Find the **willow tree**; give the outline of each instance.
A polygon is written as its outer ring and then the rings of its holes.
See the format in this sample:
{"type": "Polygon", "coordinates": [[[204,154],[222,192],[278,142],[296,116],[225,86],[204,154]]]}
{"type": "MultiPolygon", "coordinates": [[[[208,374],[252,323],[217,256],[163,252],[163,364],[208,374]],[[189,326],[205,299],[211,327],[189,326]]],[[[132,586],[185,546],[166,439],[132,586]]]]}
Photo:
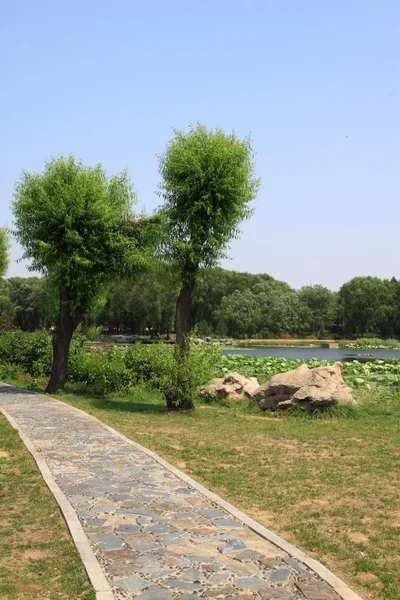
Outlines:
{"type": "Polygon", "coordinates": [[[57,289],[59,300],[58,316],[53,335],[53,359],[52,372],[46,391],[52,394],[63,388],[66,381],[69,350],[72,335],[108,282],[117,278],[143,270],[146,259],[140,232],[140,225],[133,215],[132,208],[135,196],[127,170],[109,178],[100,164],[94,167],[84,165],[71,155],[67,157],[60,156],[47,162],[42,173],[23,172],[15,188],[13,208],[16,228],[15,236],[24,248],[23,257],[32,261],[30,269],[50,276],[57,289]]]}
{"type": "MultiPolygon", "coordinates": [[[[174,131],[174,137],[168,144],[164,153],[159,156],[159,168],[162,181],[159,187],[164,202],[161,208],[166,230],[162,251],[165,257],[172,261],[180,278],[181,286],[176,308],[176,337],[181,357],[185,357],[188,351],[188,337],[191,326],[192,298],[197,278],[201,269],[215,266],[226,254],[230,241],[239,236],[239,223],[253,214],[249,204],[256,196],[261,182],[254,175],[254,157],[250,138],[239,139],[234,133],[228,135],[220,129],[210,130],[199,124],[188,131],[174,131]]],[[[191,407],[191,397],[171,396],[168,403],[171,410],[191,407]]]]}

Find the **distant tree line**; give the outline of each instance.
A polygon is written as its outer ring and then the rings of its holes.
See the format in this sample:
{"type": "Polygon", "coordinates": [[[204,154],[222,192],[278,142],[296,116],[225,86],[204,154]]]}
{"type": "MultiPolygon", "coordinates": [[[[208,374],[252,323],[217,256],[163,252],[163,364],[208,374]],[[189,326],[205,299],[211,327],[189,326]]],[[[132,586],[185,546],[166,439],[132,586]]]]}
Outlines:
{"type": "MultiPolygon", "coordinates": [[[[390,280],[373,277],[357,277],[344,284],[337,293],[321,285],[312,285],[296,290],[266,274],[257,275],[214,268],[203,271],[196,284],[193,295],[192,326],[196,328],[199,335],[206,336],[270,338],[288,336],[351,337],[376,335],[383,338],[400,337],[400,281],[394,278],[390,280]]],[[[167,334],[175,331],[176,304],[181,285],[172,270],[154,269],[130,281],[119,281],[111,284],[83,320],[80,327],[86,330],[89,325],[102,326],[108,333],[153,334],[167,334]]],[[[14,277],[0,281],[0,317],[14,326],[28,332],[54,325],[57,315],[57,294],[49,278],[30,277],[26,278],[14,277]]]]}

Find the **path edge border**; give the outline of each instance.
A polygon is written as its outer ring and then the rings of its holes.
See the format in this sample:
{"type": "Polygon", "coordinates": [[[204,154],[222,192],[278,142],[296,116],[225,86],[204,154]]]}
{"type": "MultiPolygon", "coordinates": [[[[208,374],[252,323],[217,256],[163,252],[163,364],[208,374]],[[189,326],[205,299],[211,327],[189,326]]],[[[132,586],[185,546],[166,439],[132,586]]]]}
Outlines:
{"type": "Polygon", "coordinates": [[[74,543],[78,551],[90,582],[95,592],[96,600],[114,600],[114,595],[110,586],[90,545],[86,535],[75,511],[54,479],[46,462],[40,455],[29,438],[24,433],[14,419],[7,411],[4,407],[0,406],[0,411],[11,425],[18,433],[21,439],[37,464],[46,485],[54,497],[60,509],[68,528],[74,543]]]}
{"type": "MultiPolygon", "coordinates": [[[[33,391],[28,391],[33,395],[38,395],[46,399],[50,398],[54,401],[65,405],[77,412],[96,421],[99,425],[112,433],[125,442],[148,455],[162,465],[179,478],[216,504],[220,506],[260,536],[286,552],[292,557],[308,566],[327,583],[332,587],[342,600],[364,600],[350,588],[350,587],[321,563],[306,554],[229,503],[163,459],[159,455],[125,436],[96,417],[53,396],[41,394],[33,391]]],[[[102,572],[101,568],[90,547],[87,538],[75,512],[65,496],[54,480],[46,463],[38,454],[27,436],[23,433],[10,415],[1,406],[0,409],[13,426],[19,433],[37,463],[46,483],[54,495],[52,488],[45,478],[39,462],[43,463],[45,469],[59,496],[63,499],[70,511],[71,510],[84,537],[88,548],[107,586],[111,589],[102,572]]],[[[95,587],[97,600],[113,600],[114,596],[99,595],[95,587]]],[[[70,526],[63,509],[57,497],[55,496],[67,522],[69,529],[70,526]]],[[[86,570],[86,561],[78,547],[86,570]]],[[[3,385],[17,389],[21,389],[2,382],[3,385]]],[[[108,593],[105,591],[98,591],[102,594],[108,593]]],[[[91,577],[88,572],[89,577],[94,587],[91,577]]],[[[70,528],[71,536],[75,539],[70,528]]],[[[27,389],[22,391],[26,393],[27,389]]]]}

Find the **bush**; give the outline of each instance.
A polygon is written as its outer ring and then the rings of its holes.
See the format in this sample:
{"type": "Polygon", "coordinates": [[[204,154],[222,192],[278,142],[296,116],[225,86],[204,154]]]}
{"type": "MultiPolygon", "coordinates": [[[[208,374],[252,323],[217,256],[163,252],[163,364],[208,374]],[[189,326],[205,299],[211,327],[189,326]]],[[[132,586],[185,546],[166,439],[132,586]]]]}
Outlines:
{"type": "MultiPolygon", "coordinates": [[[[151,388],[163,391],[175,378],[178,368],[174,360],[174,347],[164,343],[148,345],[137,344],[127,347],[114,346],[106,351],[88,351],[85,346],[85,337],[79,336],[71,341],[68,366],[68,381],[72,383],[83,384],[91,388],[93,392],[100,394],[123,391],[128,393],[135,385],[143,383],[151,388]]],[[[15,371],[15,366],[25,373],[29,373],[33,378],[50,376],[52,364],[52,348],[51,337],[46,331],[30,332],[15,331],[0,334],[0,364],[5,377],[7,373],[15,371]]],[[[189,357],[191,375],[190,382],[190,393],[194,395],[196,390],[213,376],[213,372],[220,357],[220,348],[206,345],[192,348],[189,357]]]]}
{"type": "Polygon", "coordinates": [[[47,331],[25,332],[18,330],[0,333],[0,364],[8,363],[12,363],[19,366],[25,373],[29,373],[35,377],[50,375],[52,363],[52,348],[51,337],[47,331]]]}
{"type": "Polygon", "coordinates": [[[145,345],[137,343],[128,348],[125,359],[125,363],[127,368],[131,373],[133,384],[144,383],[153,388],[163,390],[169,379],[173,366],[173,346],[166,344],[157,344],[145,345]]]}

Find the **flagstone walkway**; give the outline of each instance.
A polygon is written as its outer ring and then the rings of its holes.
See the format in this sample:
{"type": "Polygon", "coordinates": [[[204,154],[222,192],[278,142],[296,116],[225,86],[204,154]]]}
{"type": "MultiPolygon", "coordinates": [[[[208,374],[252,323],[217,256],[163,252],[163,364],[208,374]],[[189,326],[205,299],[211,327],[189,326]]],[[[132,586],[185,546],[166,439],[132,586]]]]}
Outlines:
{"type": "Polygon", "coordinates": [[[84,562],[97,559],[107,583],[96,596],[103,599],[188,600],[223,598],[227,600],[334,600],[359,598],[350,590],[340,595],[310,568],[256,533],[226,510],[184,480],[175,472],[148,454],[146,450],[124,439],[92,417],[57,400],[0,384],[0,406],[28,439],[47,465],[53,478],[72,506],[87,537],[93,553],[87,552],[78,546],[84,562]]]}

